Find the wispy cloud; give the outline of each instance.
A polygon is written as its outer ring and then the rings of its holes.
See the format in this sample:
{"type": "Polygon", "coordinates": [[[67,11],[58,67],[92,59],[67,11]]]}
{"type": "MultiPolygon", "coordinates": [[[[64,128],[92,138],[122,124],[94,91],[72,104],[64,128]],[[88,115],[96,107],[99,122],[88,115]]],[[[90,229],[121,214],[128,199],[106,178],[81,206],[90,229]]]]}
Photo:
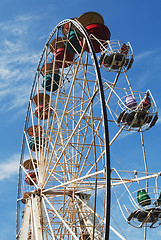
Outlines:
{"type": "MultiPolygon", "coordinates": [[[[15,108],[21,108],[28,100],[28,98],[34,76],[34,71],[36,68],[38,60],[40,55],[40,51],[33,48],[30,42],[30,36],[35,34],[32,26],[33,23],[37,17],[29,16],[25,15],[23,16],[19,16],[11,21],[5,22],[0,22],[0,33],[2,37],[0,40],[0,97],[0,101],[4,100],[3,101],[3,109],[9,110],[15,108]],[[9,103],[6,99],[10,98],[9,103]]],[[[32,39],[34,40],[34,36],[32,39]]]]}
{"type": "Polygon", "coordinates": [[[20,155],[18,154],[14,154],[13,156],[8,159],[7,159],[3,162],[0,163],[0,181],[10,179],[14,176],[18,174],[18,168],[20,159],[20,155]]]}
{"type": "Polygon", "coordinates": [[[136,63],[142,64],[139,66],[143,67],[144,71],[148,66],[148,68],[151,72],[153,75],[153,72],[157,70],[159,73],[158,69],[159,71],[161,60],[161,48],[156,48],[158,49],[149,50],[142,52],[139,54],[135,55],[134,60],[135,60],[135,64],[136,63]]]}
{"type": "Polygon", "coordinates": [[[12,36],[23,36],[28,33],[29,29],[31,25],[35,20],[39,19],[39,17],[34,15],[20,15],[18,16],[17,16],[13,19],[10,21],[4,22],[0,22],[0,29],[7,32],[6,33],[7,35],[12,34],[12,36]]]}
{"type": "Polygon", "coordinates": [[[152,51],[148,51],[150,50],[143,52],[135,56],[135,61],[138,61],[148,57],[156,53],[156,50],[152,51]]]}
{"type": "Polygon", "coordinates": [[[161,48],[153,49],[154,50],[149,50],[150,48],[148,50],[135,55],[134,58],[134,63],[135,63],[134,67],[137,66],[134,70],[135,88],[137,90],[142,90],[148,88],[153,88],[154,84],[156,83],[159,88],[160,81],[157,81],[157,79],[160,79],[160,73],[161,55],[161,48]]]}
{"type": "Polygon", "coordinates": [[[157,124],[161,124],[161,109],[159,107],[158,111],[158,115],[159,115],[158,119],[157,124]]]}

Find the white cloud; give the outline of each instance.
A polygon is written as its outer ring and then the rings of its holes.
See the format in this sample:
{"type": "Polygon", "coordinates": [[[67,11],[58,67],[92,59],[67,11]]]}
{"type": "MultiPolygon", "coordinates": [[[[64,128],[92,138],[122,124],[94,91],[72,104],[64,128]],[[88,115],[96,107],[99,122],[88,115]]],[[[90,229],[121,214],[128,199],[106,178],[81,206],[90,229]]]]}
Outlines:
{"type": "Polygon", "coordinates": [[[161,109],[158,109],[158,117],[157,124],[161,124],[161,115],[160,112],[161,114],[161,109]]]}
{"type": "Polygon", "coordinates": [[[28,32],[31,25],[34,21],[38,19],[38,17],[33,15],[34,16],[29,15],[25,14],[27,15],[20,15],[10,21],[6,22],[0,22],[0,28],[1,30],[6,31],[7,35],[11,34],[11,35],[15,36],[19,36],[19,37],[23,36],[28,32]]]}
{"type": "Polygon", "coordinates": [[[18,154],[14,154],[13,156],[8,159],[4,160],[6,161],[0,163],[0,181],[4,180],[11,179],[13,176],[18,175],[18,168],[20,160],[20,155],[18,154]]]}
{"type": "Polygon", "coordinates": [[[146,51],[139,54],[135,56],[135,61],[138,61],[143,59],[147,57],[148,57],[156,52],[156,50],[152,51],[146,51]]]}
{"type": "Polygon", "coordinates": [[[22,108],[26,102],[27,103],[32,84],[34,77],[37,65],[40,55],[40,51],[34,49],[33,45],[30,45],[31,41],[31,35],[34,42],[34,31],[32,27],[33,23],[38,18],[35,16],[29,16],[25,15],[23,16],[19,16],[11,21],[5,22],[0,22],[0,33],[2,37],[0,40],[0,101],[3,101],[3,106],[1,109],[8,111],[14,108],[22,108]],[[10,101],[7,101],[9,97],[10,101]]]}
{"type": "Polygon", "coordinates": [[[135,133],[135,131],[125,131],[125,129],[122,133],[122,134],[119,135],[118,139],[120,140],[131,135],[135,133]]]}

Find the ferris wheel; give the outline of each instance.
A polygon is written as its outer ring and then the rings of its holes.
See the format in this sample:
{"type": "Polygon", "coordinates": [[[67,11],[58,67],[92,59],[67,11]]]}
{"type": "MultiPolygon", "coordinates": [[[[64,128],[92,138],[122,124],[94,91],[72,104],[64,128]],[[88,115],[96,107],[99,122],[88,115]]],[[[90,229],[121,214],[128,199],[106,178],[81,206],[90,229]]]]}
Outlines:
{"type": "Polygon", "coordinates": [[[88,12],[75,19],[68,19],[61,22],[53,29],[46,43],[39,61],[32,88],[28,106],[24,129],[20,164],[17,199],[17,239],[50,240],[79,240],[128,239],[121,229],[121,224],[115,224],[118,217],[113,221],[115,211],[118,207],[124,222],[132,228],[144,228],[144,239],[146,239],[147,227],[153,228],[160,225],[161,211],[160,205],[161,201],[160,190],[158,186],[158,180],[160,173],[149,174],[148,170],[143,136],[143,132],[152,128],[155,124],[158,117],[156,103],[150,90],[142,91],[134,91],[127,76],[127,72],[133,64],[133,50],[131,44],[110,40],[111,34],[109,28],[105,26],[103,17],[95,12],[88,12]],[[123,132],[129,133],[133,132],[141,136],[141,144],[143,153],[144,167],[143,171],[127,171],[119,168],[119,161],[113,162],[113,156],[110,161],[109,147],[113,147],[123,132]]]}

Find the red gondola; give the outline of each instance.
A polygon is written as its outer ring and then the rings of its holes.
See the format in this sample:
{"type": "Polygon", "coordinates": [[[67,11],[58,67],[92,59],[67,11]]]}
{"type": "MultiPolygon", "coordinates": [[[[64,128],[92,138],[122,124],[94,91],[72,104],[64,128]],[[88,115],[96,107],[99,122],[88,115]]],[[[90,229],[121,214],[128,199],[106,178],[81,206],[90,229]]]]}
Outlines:
{"type": "MultiPolygon", "coordinates": [[[[71,52],[68,49],[66,52],[66,56],[65,53],[65,44],[67,44],[67,40],[64,38],[58,38],[58,42],[55,46],[56,40],[55,38],[50,44],[50,48],[54,55],[57,55],[56,56],[56,60],[55,65],[57,68],[62,68],[63,64],[63,61],[65,61],[64,68],[66,68],[70,66],[72,64],[74,57],[75,54],[71,52]],[[65,60],[64,58],[65,55],[65,60]]],[[[53,56],[53,61],[54,59],[55,56],[53,56]]]]}
{"type": "Polygon", "coordinates": [[[30,172],[30,173],[28,173],[28,175],[26,174],[25,181],[29,185],[33,186],[34,185],[34,183],[37,184],[36,175],[35,172],[30,172]],[[30,176],[30,178],[29,177],[30,176]],[[32,178],[30,179],[30,178],[32,178]],[[33,182],[35,182],[33,183],[33,182]],[[29,175],[29,176],[28,175],[29,175]],[[31,180],[32,179],[32,180],[31,180]],[[33,181],[32,180],[33,180],[33,181]]]}
{"type": "MultiPolygon", "coordinates": [[[[87,31],[87,32],[91,39],[95,52],[97,53],[101,52],[101,50],[100,46],[101,46],[100,42],[103,43],[108,40],[110,40],[111,33],[110,32],[108,28],[104,25],[100,23],[92,23],[94,24],[90,24],[85,27],[85,28],[87,31]]],[[[82,47],[85,40],[85,37],[84,39],[83,37],[82,42],[80,42],[80,43],[82,47]]],[[[86,47],[86,51],[89,51],[88,47],[86,47]]]]}
{"type": "MultiPolygon", "coordinates": [[[[49,106],[47,105],[46,104],[45,109],[44,111],[44,106],[45,105],[41,104],[40,105],[35,107],[35,116],[38,118],[40,118],[40,120],[43,120],[43,111],[44,113],[44,119],[47,119],[48,118],[49,106]]],[[[52,112],[51,108],[50,111],[49,116],[51,116],[52,112]]]]}

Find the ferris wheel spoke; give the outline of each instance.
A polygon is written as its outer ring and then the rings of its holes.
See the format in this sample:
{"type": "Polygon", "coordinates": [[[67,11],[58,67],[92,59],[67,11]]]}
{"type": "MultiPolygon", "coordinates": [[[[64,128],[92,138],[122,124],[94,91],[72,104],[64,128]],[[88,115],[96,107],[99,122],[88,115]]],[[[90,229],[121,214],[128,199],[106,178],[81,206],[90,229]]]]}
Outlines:
{"type": "Polygon", "coordinates": [[[104,220],[101,216],[92,209],[91,206],[89,206],[85,201],[81,201],[83,200],[78,196],[76,196],[77,200],[79,201],[84,205],[93,213],[97,216],[100,220],[101,221],[103,222],[104,220]]]}
{"type": "MultiPolygon", "coordinates": [[[[94,133],[93,132],[93,136],[92,143],[91,141],[89,148],[88,146],[88,150],[86,156],[84,156],[84,159],[88,159],[88,156],[90,152],[93,147],[94,146],[95,146],[94,142],[94,138],[97,136],[99,137],[98,131],[101,123],[103,122],[99,121],[94,133]]],[[[86,160],[84,161],[82,166],[79,170],[78,176],[80,177],[84,169],[86,162],[86,160]]],[[[102,154],[101,152],[100,155],[97,160],[96,162],[98,163],[99,159],[100,160],[104,153],[102,154]]],[[[90,170],[89,170],[87,174],[91,172],[91,170],[97,165],[93,164],[95,165],[92,165],[90,170]]],[[[80,160],[78,161],[81,161],[81,156],[80,154],[80,160]]],[[[100,142],[100,137],[99,140],[100,142]]],[[[101,141],[102,143],[102,138],[101,141]]],[[[100,146],[101,148],[101,143],[100,146]]],[[[83,152],[83,149],[82,150],[83,152]]]]}
{"type": "MultiPolygon", "coordinates": [[[[100,160],[101,160],[105,153],[106,152],[102,152],[101,154],[100,152],[100,155],[97,159],[95,163],[90,167],[86,174],[87,176],[90,175],[90,174],[92,171],[96,166],[96,164],[98,164],[100,160]]],[[[80,169],[80,172],[78,176],[79,177],[81,178],[81,175],[83,170],[82,168],[82,172],[80,169]]],[[[102,172],[105,170],[100,171],[102,172]]],[[[84,167],[84,166],[83,165],[83,167],[84,167]]]]}
{"type": "MultiPolygon", "coordinates": [[[[89,102],[86,107],[86,108],[82,114],[76,126],[75,127],[75,128],[69,138],[62,152],[59,157],[60,158],[56,161],[55,165],[51,171],[51,172],[48,177],[43,187],[45,187],[47,183],[48,182],[51,175],[55,169],[61,158],[64,152],[68,146],[68,145],[72,138],[79,125],[85,114],[90,106],[91,102],[92,102],[94,97],[95,97],[96,91],[91,98],[90,100],[89,98],[89,102]]],[[[53,155],[53,154],[54,153],[50,154],[53,155]]]]}
{"type": "Polygon", "coordinates": [[[122,126],[113,138],[109,144],[111,147],[112,144],[117,138],[121,133],[125,127],[126,126],[122,126]]]}
{"type": "Polygon", "coordinates": [[[44,198],[51,208],[55,213],[57,216],[68,230],[73,237],[74,239],[79,240],[78,238],[74,233],[71,228],[67,223],[61,216],[58,212],[53,206],[45,195],[43,195],[44,198]]]}
{"type": "Polygon", "coordinates": [[[113,84],[112,85],[111,90],[109,94],[108,99],[106,101],[106,105],[108,105],[112,95],[114,89],[118,80],[119,76],[121,72],[121,68],[117,73],[116,77],[113,84]]]}
{"type": "Polygon", "coordinates": [[[55,240],[55,238],[52,227],[49,216],[46,205],[45,204],[44,198],[42,198],[42,201],[45,212],[47,219],[48,224],[50,229],[50,233],[53,239],[55,240]]]}
{"type": "Polygon", "coordinates": [[[59,185],[52,187],[49,188],[43,191],[43,193],[44,193],[50,190],[57,189],[58,187],[58,189],[62,187],[67,186],[70,184],[75,183],[81,181],[82,181],[87,178],[92,178],[93,176],[97,176],[97,175],[105,173],[104,172],[104,170],[100,170],[102,171],[95,172],[91,174],[87,175],[84,176],[73,180],[69,181],[65,183],[63,183],[59,185]]]}
{"type": "Polygon", "coordinates": [[[110,227],[110,228],[119,238],[123,240],[127,240],[128,239],[124,237],[119,233],[111,226],[110,227]]]}
{"type": "MultiPolygon", "coordinates": [[[[55,140],[54,149],[52,151],[51,156],[49,161],[49,165],[51,161],[54,153],[55,147],[55,146],[57,142],[61,127],[62,127],[63,120],[67,109],[68,103],[70,99],[71,92],[73,88],[73,83],[74,85],[75,79],[77,77],[74,77],[72,85],[70,89],[70,91],[68,97],[66,101],[66,103],[64,107],[64,111],[62,115],[60,125],[59,124],[57,135],[55,140]]],[[[54,118],[53,121],[52,129],[53,131],[54,123],[54,118]]],[[[79,65],[79,63],[77,67],[78,69],[79,65]]],[[[50,142],[49,144],[49,149],[50,147],[50,142]]]]}

